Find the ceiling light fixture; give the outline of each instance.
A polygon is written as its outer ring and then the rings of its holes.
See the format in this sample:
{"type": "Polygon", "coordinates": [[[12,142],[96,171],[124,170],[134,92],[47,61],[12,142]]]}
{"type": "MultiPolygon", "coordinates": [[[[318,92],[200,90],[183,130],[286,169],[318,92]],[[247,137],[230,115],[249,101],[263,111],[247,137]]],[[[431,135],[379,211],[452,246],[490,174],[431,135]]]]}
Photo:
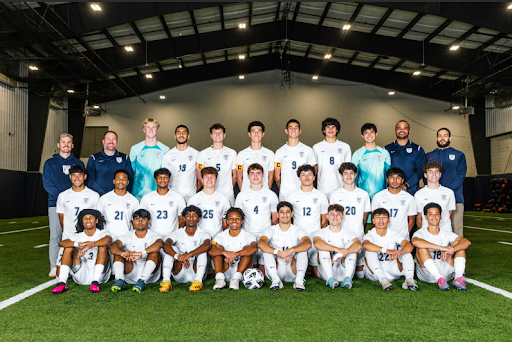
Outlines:
{"type": "Polygon", "coordinates": [[[313,76],[312,77],[313,80],[318,80],[318,75],[315,75],[313,76]]]}
{"type": "Polygon", "coordinates": [[[91,6],[91,8],[95,11],[101,11],[101,7],[96,3],[92,3],[91,6]]]}
{"type": "Polygon", "coordinates": [[[153,78],[152,77],[152,74],[145,74],[145,77],[149,79],[153,78]]]}
{"type": "Polygon", "coordinates": [[[101,107],[98,105],[94,105],[93,107],[94,109],[98,109],[101,107]]]}
{"type": "Polygon", "coordinates": [[[67,92],[71,94],[75,93],[76,92],[72,89],[68,89],[67,92]]]}
{"type": "Polygon", "coordinates": [[[159,97],[162,101],[163,100],[166,98],[164,95],[160,95],[159,97]]]}
{"type": "Polygon", "coordinates": [[[421,74],[421,71],[417,70],[413,72],[413,76],[414,74],[416,76],[421,74]]]}
{"type": "Polygon", "coordinates": [[[125,46],[125,50],[131,52],[133,52],[133,48],[130,46],[125,46]]]}
{"type": "Polygon", "coordinates": [[[390,91],[389,93],[388,91],[388,95],[393,96],[391,95],[395,95],[395,92],[394,91],[390,91]]]}
{"type": "Polygon", "coordinates": [[[178,57],[178,64],[179,68],[183,68],[183,62],[180,57],[179,59],[178,57]]]}
{"type": "Polygon", "coordinates": [[[451,52],[452,51],[455,51],[459,49],[459,45],[454,45],[450,47],[451,52]]]}
{"type": "Polygon", "coordinates": [[[33,65],[30,65],[29,68],[30,70],[37,71],[38,69],[39,68],[33,65]]]}
{"type": "Polygon", "coordinates": [[[245,29],[246,28],[246,24],[244,23],[240,23],[239,26],[240,29],[245,29]]]}
{"type": "Polygon", "coordinates": [[[333,56],[329,53],[324,56],[325,59],[329,59],[333,56]]]}
{"type": "Polygon", "coordinates": [[[240,56],[239,54],[239,59],[243,60],[244,58],[245,60],[245,55],[241,54],[240,56]]]}
{"type": "Polygon", "coordinates": [[[343,30],[348,30],[352,27],[351,26],[350,24],[346,24],[343,26],[343,30]]]}
{"type": "Polygon", "coordinates": [[[461,107],[459,106],[453,106],[452,108],[453,110],[457,110],[461,107]]]}
{"type": "Polygon", "coordinates": [[[507,9],[512,9],[512,4],[508,6],[507,9]]]}
{"type": "Polygon", "coordinates": [[[241,79],[241,80],[245,78],[245,76],[243,75],[239,75],[239,79],[241,79]]]}

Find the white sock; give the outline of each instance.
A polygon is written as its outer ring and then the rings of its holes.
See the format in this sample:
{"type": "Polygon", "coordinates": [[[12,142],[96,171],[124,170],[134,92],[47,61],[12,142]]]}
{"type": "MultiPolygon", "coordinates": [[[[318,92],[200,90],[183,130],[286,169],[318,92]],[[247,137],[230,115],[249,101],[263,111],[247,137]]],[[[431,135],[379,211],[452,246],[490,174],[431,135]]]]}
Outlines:
{"type": "Polygon", "coordinates": [[[404,254],[400,257],[400,259],[401,263],[402,261],[403,270],[405,274],[405,278],[408,279],[414,279],[414,261],[412,255],[413,254],[408,253],[404,254]]]}
{"type": "Polygon", "coordinates": [[[69,276],[70,268],[69,266],[65,265],[61,265],[60,268],[59,278],[59,282],[66,283],[69,276]]]}
{"type": "Polygon", "coordinates": [[[332,276],[333,278],[332,263],[331,255],[329,251],[318,251],[318,252],[320,263],[319,267],[322,267],[323,270],[328,281],[332,276]]]}
{"type": "Polygon", "coordinates": [[[432,259],[429,259],[424,262],[423,263],[423,264],[425,267],[433,277],[437,280],[442,277],[436,265],[432,259]]]}
{"type": "Polygon", "coordinates": [[[276,282],[280,281],[280,279],[278,275],[276,264],[276,260],[273,254],[267,253],[263,253],[264,260],[264,264],[266,269],[267,277],[271,279],[273,281],[271,282],[276,282]]]}
{"type": "Polygon", "coordinates": [[[356,264],[355,266],[357,257],[355,253],[351,253],[353,254],[349,254],[345,259],[345,276],[350,278],[351,279],[353,278],[355,270],[356,264]]]}
{"type": "Polygon", "coordinates": [[[147,260],[144,267],[142,274],[140,279],[144,281],[145,281],[150,277],[154,270],[155,270],[156,266],[155,262],[151,260],[147,260]]]}
{"type": "Polygon", "coordinates": [[[104,268],[105,266],[101,264],[96,264],[94,268],[93,282],[94,281],[100,282],[99,281],[104,270],[104,268]]]}
{"type": "Polygon", "coordinates": [[[295,257],[297,261],[296,264],[297,273],[296,274],[296,281],[294,281],[298,284],[303,284],[304,282],[305,275],[308,265],[308,253],[306,252],[300,252],[295,254],[295,257]]]}
{"type": "Polygon", "coordinates": [[[120,279],[124,280],[124,265],[122,262],[118,261],[113,263],[113,267],[115,275],[115,279],[117,280],[120,279]]]}
{"type": "Polygon", "coordinates": [[[367,264],[369,268],[372,272],[379,280],[383,278],[384,277],[382,271],[380,262],[378,258],[379,253],[366,251],[365,256],[367,263],[367,264]]]}
{"type": "Polygon", "coordinates": [[[207,252],[197,255],[196,263],[196,276],[195,280],[202,282],[206,269],[207,261],[207,252]]]}
{"type": "Polygon", "coordinates": [[[364,278],[364,270],[362,271],[356,271],[355,273],[356,277],[360,279],[363,278],[364,278]]]}
{"type": "Polygon", "coordinates": [[[238,279],[236,280],[240,281],[242,277],[242,273],[240,272],[236,272],[233,277],[232,279],[238,279]]]}
{"type": "Polygon", "coordinates": [[[458,257],[454,259],[455,277],[456,278],[461,277],[464,275],[465,271],[466,259],[463,257],[458,257]]]}
{"type": "Polygon", "coordinates": [[[220,272],[216,274],[215,277],[216,280],[225,280],[225,276],[224,273],[220,272]]]}
{"type": "Polygon", "coordinates": [[[162,271],[163,281],[170,281],[171,273],[174,263],[174,257],[166,253],[165,252],[163,259],[163,267],[162,271]]]}

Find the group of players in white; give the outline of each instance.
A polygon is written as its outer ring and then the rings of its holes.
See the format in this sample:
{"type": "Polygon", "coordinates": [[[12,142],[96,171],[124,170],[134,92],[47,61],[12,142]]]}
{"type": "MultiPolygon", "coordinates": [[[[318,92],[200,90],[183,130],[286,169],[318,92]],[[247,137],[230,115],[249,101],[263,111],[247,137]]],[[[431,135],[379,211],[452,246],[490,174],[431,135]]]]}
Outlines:
{"type": "MultiPolygon", "coordinates": [[[[167,292],[172,289],[171,278],[178,283],[191,283],[189,290],[194,293],[202,289],[209,262],[215,277],[214,291],[227,287],[237,291],[244,271],[257,266],[271,282],[270,290],[283,289],[283,282],[293,282],[293,289],[304,291],[307,268],[334,290],[337,286],[352,289],[354,277],[379,281],[385,291],[393,288],[391,282],[404,275],[403,288],[415,291],[419,288],[414,278],[415,268],[417,278],[426,283],[437,283],[441,290],[449,290],[448,280],[456,289],[467,290],[464,278],[466,255],[470,242],[452,232],[450,216],[455,207],[455,199],[453,191],[439,184],[443,165],[437,162],[428,162],[422,167],[428,184],[413,196],[403,190],[404,172],[398,168],[389,168],[385,173],[387,187],[374,195],[372,200],[367,192],[356,186],[357,166],[350,162],[351,154],[349,145],[338,140],[339,122],[329,117],[321,125],[326,139],[311,148],[298,141],[301,131],[299,121],[291,120],[286,124],[287,143],[275,153],[261,146],[265,128],[261,122],[252,122],[247,129],[252,145],[239,153],[224,146],[225,128],[217,123],[210,128],[213,146],[198,152],[186,144],[190,136],[186,126],[178,126],[175,137],[181,148],[180,152],[172,150],[163,155],[161,167],[152,173],[157,189],[142,196],[140,201],[126,190],[131,181],[129,172],[120,168],[113,176],[114,189],[101,197],[84,185],[88,174],[82,165],[74,165],[69,170],[72,187],[58,195],[57,210],[63,231],[58,260],[58,283],[51,293],[66,292],[69,274],[79,285],[90,285],[90,292],[100,292],[99,285],[108,282],[112,273],[116,281],[110,289],[114,292],[127,289],[126,283],[133,284],[133,291],[142,292],[145,286],[161,279],[159,292],[167,292]],[[270,189],[274,180],[280,188],[279,197],[270,189]],[[364,234],[369,213],[373,228],[364,234]],[[241,191],[235,199],[233,189],[237,182],[241,191]],[[411,230],[416,224],[419,229],[411,236],[411,230]],[[412,256],[416,247],[416,261],[412,256]]],[[[155,119],[147,119],[143,125],[156,125],[155,136],[159,126],[155,119]]]]}

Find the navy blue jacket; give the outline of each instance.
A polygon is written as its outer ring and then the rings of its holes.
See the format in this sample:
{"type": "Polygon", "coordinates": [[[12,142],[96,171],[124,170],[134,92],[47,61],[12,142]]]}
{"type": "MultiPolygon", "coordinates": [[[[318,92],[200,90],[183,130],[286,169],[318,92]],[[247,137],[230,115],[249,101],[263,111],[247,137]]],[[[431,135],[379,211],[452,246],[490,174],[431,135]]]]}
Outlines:
{"type": "Polygon", "coordinates": [[[423,174],[422,167],[426,160],[424,149],[420,146],[410,141],[404,146],[399,145],[396,141],[384,147],[390,153],[391,159],[391,167],[397,167],[401,169],[405,172],[405,176],[404,183],[407,183],[411,187],[406,191],[412,195],[413,195],[420,189],[419,184],[420,179],[423,178],[423,174]]]}
{"type": "Polygon", "coordinates": [[[133,181],[133,171],[129,157],[129,156],[116,150],[115,154],[111,156],[105,154],[104,149],[102,151],[94,154],[89,157],[87,165],[87,170],[88,174],[86,183],[89,188],[97,192],[100,196],[114,189],[113,179],[115,171],[119,169],[125,169],[129,174],[129,178],[130,182],[127,187],[127,189],[131,193],[133,181]]]}
{"type": "Polygon", "coordinates": [[[45,161],[42,178],[43,178],[43,186],[48,194],[48,207],[56,207],[57,196],[63,191],[69,189],[72,185],[69,175],[69,168],[74,165],[84,165],[82,161],[74,157],[72,152],[68,158],[64,158],[58,154],[54,154],[54,156],[45,161]]]}
{"type": "Polygon", "coordinates": [[[427,153],[427,161],[436,161],[441,163],[443,167],[442,174],[440,180],[440,184],[453,190],[455,194],[456,203],[464,203],[463,190],[463,184],[466,174],[467,168],[466,159],[464,153],[451,147],[444,149],[435,149],[434,151],[427,153]]]}

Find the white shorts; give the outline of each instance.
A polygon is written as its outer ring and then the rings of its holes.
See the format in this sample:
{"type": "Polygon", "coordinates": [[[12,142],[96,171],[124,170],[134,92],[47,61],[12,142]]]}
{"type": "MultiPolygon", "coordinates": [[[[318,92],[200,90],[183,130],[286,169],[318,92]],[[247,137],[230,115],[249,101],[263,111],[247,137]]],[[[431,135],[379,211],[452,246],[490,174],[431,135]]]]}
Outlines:
{"type": "MultiPolygon", "coordinates": [[[[286,263],[283,259],[274,257],[277,259],[277,272],[280,279],[284,282],[295,282],[297,276],[293,272],[291,268],[291,261],[290,263],[286,263]]],[[[272,280],[268,277],[269,273],[266,267],[265,268],[265,274],[267,278],[267,279],[272,280]]]]}
{"type": "MultiPolygon", "coordinates": [[[[345,268],[340,260],[332,265],[332,269],[333,275],[336,280],[340,282],[342,281],[348,276],[345,271],[345,268]]],[[[328,280],[328,277],[327,277],[321,264],[319,262],[319,265],[317,269],[319,274],[320,278],[326,281],[328,280]]],[[[353,274],[350,276],[353,277],[353,274]]]]}
{"type": "MultiPolygon", "coordinates": [[[[398,266],[397,259],[390,261],[384,261],[380,262],[382,272],[384,277],[386,277],[390,282],[395,280],[404,275],[404,273],[399,270],[398,266]]],[[[364,268],[365,277],[369,280],[374,281],[380,281],[373,273],[372,274],[365,263],[364,268]]]]}
{"type": "MultiPolygon", "coordinates": [[[[133,263],[133,270],[129,274],[125,274],[125,279],[126,283],[130,284],[134,284],[141,278],[145,265],[146,261],[139,261],[140,259],[133,263]]],[[[156,269],[153,273],[145,282],[147,284],[155,283],[160,279],[161,273],[161,262],[159,262],[156,269]]]]}
{"type": "MultiPolygon", "coordinates": [[[[183,267],[182,268],[179,273],[175,275],[171,270],[171,273],[172,277],[176,282],[181,283],[192,283],[196,278],[196,273],[194,270],[194,265],[195,259],[192,261],[193,260],[189,259],[191,265],[187,268],[183,267]]],[[[206,277],[208,272],[205,272],[203,276],[203,281],[206,277]]]]}
{"type": "MultiPolygon", "coordinates": [[[[238,270],[239,258],[237,258],[238,260],[233,261],[229,266],[228,270],[225,272],[224,273],[225,281],[230,281],[238,270]]],[[[211,263],[213,271],[214,270],[215,270],[214,264],[212,259],[211,263]]]]}
{"type": "MultiPolygon", "coordinates": [[[[79,285],[91,285],[93,280],[95,264],[93,263],[86,264],[82,263],[78,266],[80,267],[76,272],[70,271],[71,276],[72,276],[74,281],[79,285]]],[[[103,284],[109,281],[111,273],[111,268],[109,263],[107,263],[99,280],[99,284],[103,284]]]]}
{"type": "MultiPolygon", "coordinates": [[[[441,262],[439,263],[435,263],[441,276],[447,281],[454,279],[455,271],[454,266],[449,265],[447,262],[441,262]]],[[[419,264],[416,264],[416,274],[419,280],[426,283],[436,283],[437,281],[426,268],[422,268],[419,264]]]]}

